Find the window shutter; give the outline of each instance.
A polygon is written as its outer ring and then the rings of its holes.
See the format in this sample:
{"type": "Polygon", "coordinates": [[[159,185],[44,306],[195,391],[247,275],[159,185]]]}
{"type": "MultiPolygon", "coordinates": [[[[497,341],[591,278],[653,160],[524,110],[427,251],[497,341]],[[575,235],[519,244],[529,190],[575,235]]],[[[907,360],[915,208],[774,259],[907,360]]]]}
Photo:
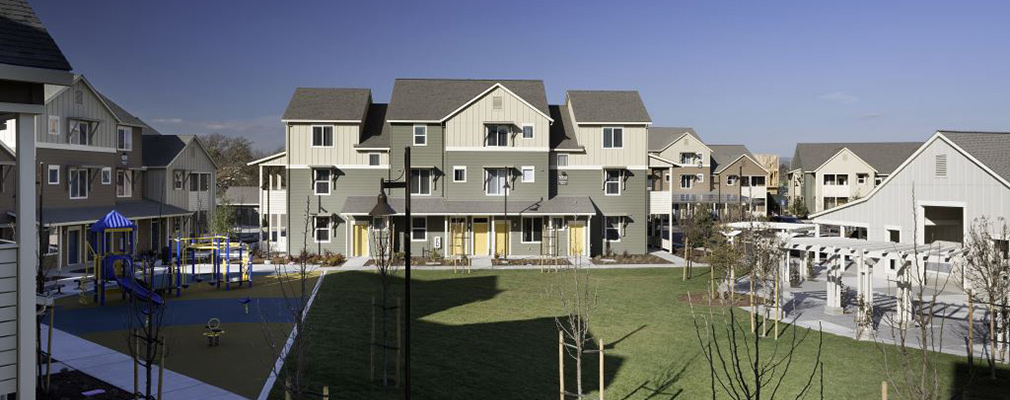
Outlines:
{"type": "Polygon", "coordinates": [[[940,178],[947,177],[947,155],[945,154],[935,155],[935,176],[940,178]]]}

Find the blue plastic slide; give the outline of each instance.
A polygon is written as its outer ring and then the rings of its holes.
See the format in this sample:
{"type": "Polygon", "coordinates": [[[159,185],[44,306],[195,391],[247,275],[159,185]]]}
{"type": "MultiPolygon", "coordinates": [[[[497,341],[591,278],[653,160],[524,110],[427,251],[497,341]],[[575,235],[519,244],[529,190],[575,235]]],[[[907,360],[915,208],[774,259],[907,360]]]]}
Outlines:
{"type": "Polygon", "coordinates": [[[160,306],[164,304],[163,299],[157,294],[152,292],[140,284],[135,278],[129,277],[117,277],[116,279],[119,286],[126,294],[136,296],[138,300],[145,302],[149,300],[156,305],[160,306]]]}

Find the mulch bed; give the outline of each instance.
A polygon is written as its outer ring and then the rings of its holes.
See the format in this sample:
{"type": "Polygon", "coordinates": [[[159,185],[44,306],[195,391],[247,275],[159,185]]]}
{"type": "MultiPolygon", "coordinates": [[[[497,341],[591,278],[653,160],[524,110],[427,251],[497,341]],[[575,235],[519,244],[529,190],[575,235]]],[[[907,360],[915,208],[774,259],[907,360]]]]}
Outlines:
{"type": "Polygon", "coordinates": [[[106,400],[124,400],[134,398],[129,393],[98,379],[79,371],[73,370],[53,374],[51,378],[51,391],[47,393],[38,390],[36,394],[37,398],[43,400],[85,399],[106,400]],[[106,393],[96,395],[89,397],[85,397],[82,393],[98,389],[103,390],[106,393]]]}
{"type": "Polygon", "coordinates": [[[630,255],[598,256],[592,258],[592,262],[597,265],[620,264],[671,264],[671,262],[660,257],[650,254],[642,254],[640,255],[630,255]]]}
{"type": "Polygon", "coordinates": [[[499,266],[534,266],[547,265],[554,266],[559,265],[564,266],[571,265],[570,260],[557,258],[557,259],[522,258],[521,258],[514,259],[492,259],[492,265],[499,266]]]}
{"type": "MultiPolygon", "coordinates": [[[[452,260],[447,258],[437,258],[415,257],[411,257],[411,265],[414,266],[437,265],[452,265],[452,260]]],[[[403,259],[397,259],[393,261],[393,266],[403,267],[405,264],[403,259]]],[[[364,265],[367,266],[372,266],[376,265],[374,259],[368,259],[364,265]]],[[[464,261],[458,262],[458,265],[464,265],[470,263],[469,259],[464,261]]]]}
{"type": "MultiPolygon", "coordinates": [[[[750,306],[750,299],[748,295],[737,293],[734,299],[722,299],[718,298],[710,300],[709,295],[703,292],[701,293],[692,293],[689,298],[688,294],[682,294],[678,296],[678,300],[682,302],[700,306],[727,307],[737,307],[750,306]]],[[[755,297],[755,302],[760,302],[760,298],[755,297]]]]}

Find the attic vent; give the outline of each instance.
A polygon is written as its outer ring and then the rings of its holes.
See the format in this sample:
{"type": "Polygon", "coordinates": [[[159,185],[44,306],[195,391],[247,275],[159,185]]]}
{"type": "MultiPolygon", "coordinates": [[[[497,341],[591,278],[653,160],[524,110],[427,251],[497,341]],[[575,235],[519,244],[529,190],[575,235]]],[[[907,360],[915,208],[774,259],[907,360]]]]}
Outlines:
{"type": "Polygon", "coordinates": [[[503,101],[502,96],[493,96],[492,101],[494,110],[501,110],[503,107],[503,101]]]}
{"type": "Polygon", "coordinates": [[[935,177],[942,178],[947,177],[947,154],[940,154],[935,156],[935,177]]]}
{"type": "Polygon", "coordinates": [[[75,103],[78,104],[83,104],[83,91],[81,90],[76,90],[75,93],[75,103]]]}

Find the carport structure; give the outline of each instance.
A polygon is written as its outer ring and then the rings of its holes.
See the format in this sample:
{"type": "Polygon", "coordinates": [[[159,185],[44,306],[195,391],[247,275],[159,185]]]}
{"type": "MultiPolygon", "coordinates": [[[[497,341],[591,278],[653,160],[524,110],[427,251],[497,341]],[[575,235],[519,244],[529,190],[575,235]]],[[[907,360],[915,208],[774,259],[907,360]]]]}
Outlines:
{"type": "Polygon", "coordinates": [[[951,259],[961,254],[962,243],[938,241],[928,244],[911,244],[837,237],[794,237],[785,239],[782,246],[785,250],[781,265],[782,271],[780,275],[788,279],[790,268],[794,266],[798,267],[801,275],[806,280],[806,269],[801,267],[813,256],[815,264],[823,265],[826,269],[827,300],[825,314],[841,314],[845,306],[842,302],[841,284],[842,274],[850,262],[854,263],[857,269],[857,298],[867,305],[859,311],[858,321],[863,321],[866,313],[872,315],[873,299],[873,270],[877,265],[895,270],[897,274],[897,311],[896,320],[903,325],[912,319],[912,289],[914,284],[925,282],[925,267],[920,271],[913,271],[916,259],[924,266],[927,261],[949,263],[951,259]],[[795,251],[801,253],[796,261],[803,264],[795,265],[792,255],[795,251]],[[918,273],[921,279],[913,279],[911,273],[918,273]]]}

